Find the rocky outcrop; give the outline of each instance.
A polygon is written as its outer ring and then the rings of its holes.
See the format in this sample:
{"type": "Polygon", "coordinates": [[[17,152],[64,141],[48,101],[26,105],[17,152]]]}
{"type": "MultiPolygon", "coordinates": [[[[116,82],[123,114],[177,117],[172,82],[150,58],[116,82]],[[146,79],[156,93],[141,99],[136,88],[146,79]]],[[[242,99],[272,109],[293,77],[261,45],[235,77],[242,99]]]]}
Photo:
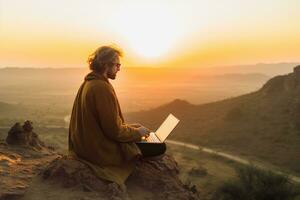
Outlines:
{"type": "Polygon", "coordinates": [[[300,76],[300,65],[297,66],[293,68],[295,69],[293,70],[295,75],[298,76],[300,76]]]}
{"type": "Polygon", "coordinates": [[[47,148],[41,148],[38,150],[34,148],[28,146],[22,145],[8,145],[6,142],[2,141],[0,143],[0,200],[5,200],[18,199],[21,197],[23,197],[33,177],[42,170],[44,166],[51,162],[54,159],[58,157],[58,154],[47,148]]]}
{"type": "Polygon", "coordinates": [[[93,196],[97,196],[98,198],[105,199],[125,199],[127,196],[125,188],[122,188],[116,184],[97,178],[94,174],[91,169],[81,162],[73,158],[66,156],[62,156],[52,161],[39,175],[46,184],[57,184],[63,188],[77,188],[77,190],[84,192],[94,192],[93,196]]]}
{"type": "Polygon", "coordinates": [[[0,147],[0,200],[20,199],[24,200],[35,199],[56,199],[80,199],[84,200],[93,199],[130,199],[134,200],[149,199],[199,199],[199,193],[195,187],[184,185],[178,177],[179,171],[176,161],[170,155],[165,155],[139,160],[134,171],[127,181],[125,187],[100,179],[94,175],[93,171],[88,166],[74,158],[56,153],[53,149],[48,147],[38,139],[37,134],[32,132],[33,128],[31,123],[27,122],[22,126],[17,122],[10,130],[6,142],[1,140],[0,147]]]}
{"type": "Polygon", "coordinates": [[[294,67],[293,73],[292,73],[285,75],[277,76],[271,79],[263,86],[261,90],[266,94],[264,95],[273,95],[280,94],[283,92],[288,92],[299,91],[300,89],[300,66],[295,66],[297,67],[294,67]]]}
{"type": "Polygon", "coordinates": [[[132,175],[128,179],[126,183],[126,188],[123,188],[114,183],[102,180],[96,177],[90,169],[84,164],[72,158],[65,156],[55,160],[40,174],[43,179],[50,183],[58,184],[65,188],[77,188],[82,191],[91,192],[99,198],[106,199],[184,199],[198,199],[198,193],[195,187],[189,187],[183,184],[178,178],[179,170],[176,162],[170,155],[162,155],[162,156],[145,159],[139,161],[132,175]]]}
{"type": "Polygon", "coordinates": [[[37,134],[33,130],[32,122],[26,120],[23,125],[16,123],[9,131],[7,136],[6,141],[0,141],[0,199],[2,200],[18,199],[24,195],[26,190],[29,186],[29,184],[33,177],[46,165],[59,156],[58,154],[54,152],[52,148],[46,147],[44,143],[39,139],[37,134]]]}
{"type": "Polygon", "coordinates": [[[128,188],[130,189],[129,193],[134,193],[134,187],[139,186],[144,193],[148,192],[152,192],[150,199],[198,199],[198,192],[194,186],[191,187],[187,185],[184,185],[178,177],[179,173],[179,169],[177,164],[173,157],[167,155],[163,155],[163,156],[146,159],[140,161],[132,175],[129,178],[127,182],[128,188]]]}
{"type": "Polygon", "coordinates": [[[41,148],[46,146],[44,144],[38,137],[38,136],[33,130],[32,122],[27,120],[23,123],[22,127],[20,123],[14,123],[16,124],[12,126],[8,133],[8,135],[6,139],[6,142],[10,145],[23,145],[28,146],[39,149],[39,150],[43,149],[41,148]]]}

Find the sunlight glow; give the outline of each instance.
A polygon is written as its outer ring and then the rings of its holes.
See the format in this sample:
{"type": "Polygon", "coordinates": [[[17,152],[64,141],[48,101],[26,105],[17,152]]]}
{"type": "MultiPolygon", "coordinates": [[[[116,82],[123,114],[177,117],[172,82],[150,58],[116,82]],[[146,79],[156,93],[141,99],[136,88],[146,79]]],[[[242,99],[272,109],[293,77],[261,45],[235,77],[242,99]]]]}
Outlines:
{"type": "Polygon", "coordinates": [[[117,12],[119,14],[113,17],[109,23],[112,29],[114,30],[124,38],[130,48],[137,54],[146,58],[156,58],[161,56],[167,53],[176,43],[183,35],[184,30],[180,25],[180,19],[177,18],[175,13],[169,9],[163,8],[160,4],[160,6],[151,5],[151,9],[143,4],[141,5],[132,5],[128,7],[117,12]]]}
{"type": "Polygon", "coordinates": [[[115,45],[124,51],[123,66],[138,67],[183,67],[190,66],[195,67],[221,65],[231,65],[267,62],[298,62],[300,49],[299,0],[246,0],[242,1],[230,0],[223,1],[215,0],[208,1],[202,0],[174,0],[170,1],[152,0],[133,0],[127,1],[117,0],[109,1],[101,0],[77,1],[61,0],[42,1],[36,0],[21,1],[17,0],[0,0],[0,67],[12,66],[33,67],[85,67],[87,58],[90,53],[101,45],[115,45]]]}

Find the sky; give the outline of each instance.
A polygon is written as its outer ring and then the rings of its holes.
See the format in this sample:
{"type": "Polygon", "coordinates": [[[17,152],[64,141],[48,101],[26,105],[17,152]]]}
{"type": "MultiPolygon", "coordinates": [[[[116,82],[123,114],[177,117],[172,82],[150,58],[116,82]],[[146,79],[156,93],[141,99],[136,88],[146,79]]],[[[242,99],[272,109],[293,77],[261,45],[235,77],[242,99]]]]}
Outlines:
{"type": "Polygon", "coordinates": [[[174,0],[122,0],[112,0],[108,1],[98,0],[47,0],[0,0],[0,67],[87,67],[87,57],[98,47],[104,45],[115,45],[122,49],[124,53],[122,64],[128,67],[197,67],[252,64],[258,63],[295,62],[300,62],[300,0],[174,0]]]}

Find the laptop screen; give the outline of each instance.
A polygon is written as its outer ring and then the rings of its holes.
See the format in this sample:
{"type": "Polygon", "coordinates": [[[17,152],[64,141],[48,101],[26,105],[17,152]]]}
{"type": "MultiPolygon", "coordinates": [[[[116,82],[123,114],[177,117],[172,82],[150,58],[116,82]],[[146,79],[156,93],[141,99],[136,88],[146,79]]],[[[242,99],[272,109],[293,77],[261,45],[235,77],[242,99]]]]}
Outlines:
{"type": "Polygon", "coordinates": [[[162,143],[168,136],[178,123],[179,121],[180,120],[176,118],[176,117],[171,114],[169,114],[169,115],[157,130],[155,133],[158,138],[159,138],[162,143]]]}

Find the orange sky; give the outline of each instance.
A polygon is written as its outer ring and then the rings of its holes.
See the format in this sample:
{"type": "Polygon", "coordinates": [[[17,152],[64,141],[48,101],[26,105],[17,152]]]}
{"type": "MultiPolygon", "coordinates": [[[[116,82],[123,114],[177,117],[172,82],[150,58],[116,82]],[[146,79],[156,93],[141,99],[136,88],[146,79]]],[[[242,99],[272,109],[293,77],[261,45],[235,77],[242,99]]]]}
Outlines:
{"type": "Polygon", "coordinates": [[[165,66],[182,67],[190,66],[195,67],[221,65],[233,65],[263,62],[300,62],[300,56],[300,11],[300,1],[294,0],[285,1],[277,0],[248,0],[240,1],[232,0],[220,1],[214,0],[210,1],[178,0],[159,2],[161,1],[101,1],[97,0],[77,1],[58,0],[46,1],[29,0],[25,1],[9,0],[0,0],[0,67],[14,66],[25,67],[86,67],[87,56],[97,47],[104,44],[116,44],[123,49],[125,56],[122,61],[125,66],[165,66]]]}

